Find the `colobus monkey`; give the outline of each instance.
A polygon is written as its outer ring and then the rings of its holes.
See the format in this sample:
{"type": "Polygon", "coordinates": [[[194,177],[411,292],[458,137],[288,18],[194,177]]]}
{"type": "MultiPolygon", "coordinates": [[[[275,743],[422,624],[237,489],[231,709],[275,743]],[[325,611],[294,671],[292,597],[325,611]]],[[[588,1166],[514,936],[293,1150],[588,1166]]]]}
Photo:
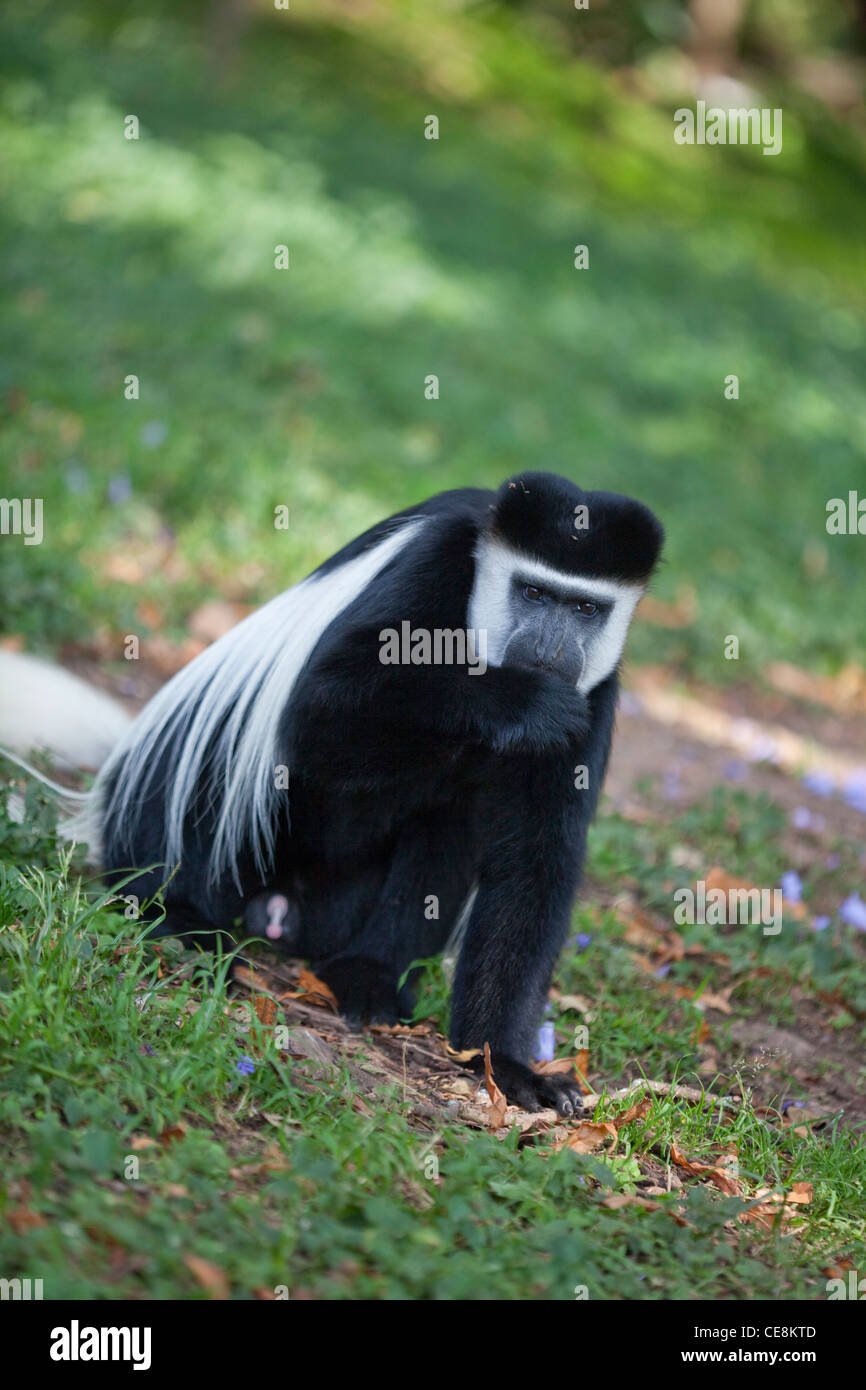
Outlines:
{"type": "Polygon", "coordinates": [[[314,963],[350,1021],[394,1022],[411,1010],[411,995],[399,982],[412,962],[441,951],[461,913],[465,927],[453,988],[451,1043],[459,1052],[490,1046],[495,1077],[509,1101],[533,1110],[550,1103],[569,1115],[581,1104],[573,1078],[536,1075],[528,1064],[557,955],[565,942],[588,831],[605,773],[617,695],[617,670],[630,620],[659,556],[663,530],[649,509],[625,496],[586,491],[552,474],[529,472],[505,482],[497,492],[471,488],[445,492],[368,530],[295,586],[243,621],[181,671],[145,708],[100,771],[90,805],[100,824],[104,868],[110,873],[143,870],[124,890],[149,900],[164,883],[165,933],[228,932],[239,915],[314,963]]]}

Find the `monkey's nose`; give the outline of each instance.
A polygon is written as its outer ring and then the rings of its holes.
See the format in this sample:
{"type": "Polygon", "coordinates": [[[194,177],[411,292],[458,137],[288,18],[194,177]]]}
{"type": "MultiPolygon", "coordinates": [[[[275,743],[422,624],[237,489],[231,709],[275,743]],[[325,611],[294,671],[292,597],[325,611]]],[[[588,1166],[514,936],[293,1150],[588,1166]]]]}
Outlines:
{"type": "Polygon", "coordinates": [[[535,644],[535,652],[539,665],[553,667],[562,659],[563,643],[562,639],[540,637],[535,644]]]}

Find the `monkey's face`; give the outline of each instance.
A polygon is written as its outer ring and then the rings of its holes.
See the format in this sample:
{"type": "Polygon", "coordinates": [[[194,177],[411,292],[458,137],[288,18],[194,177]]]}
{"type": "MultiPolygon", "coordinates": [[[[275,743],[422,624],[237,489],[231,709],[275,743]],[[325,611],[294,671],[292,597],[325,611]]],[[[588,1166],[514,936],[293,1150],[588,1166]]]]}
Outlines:
{"type": "Polygon", "coordinates": [[[620,660],[631,617],[645,586],[596,576],[568,574],[523,556],[496,540],[482,542],[476,557],[476,576],[470,607],[470,626],[487,632],[487,658],[490,665],[546,670],[575,685],[585,695],[610,674],[620,660]]]}
{"type": "Polygon", "coordinates": [[[524,582],[520,575],[514,575],[509,602],[513,626],[503,651],[502,664],[550,671],[576,685],[580,683],[593,649],[597,644],[609,619],[612,603],[579,594],[564,594],[531,582],[524,582]]]}

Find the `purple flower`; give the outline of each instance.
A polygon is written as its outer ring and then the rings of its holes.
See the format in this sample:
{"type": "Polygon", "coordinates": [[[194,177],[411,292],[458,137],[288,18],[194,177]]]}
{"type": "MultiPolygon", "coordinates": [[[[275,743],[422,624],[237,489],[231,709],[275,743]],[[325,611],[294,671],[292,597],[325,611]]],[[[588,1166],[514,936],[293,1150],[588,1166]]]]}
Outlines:
{"type": "Polygon", "coordinates": [[[761,734],[754,738],[746,754],[749,761],[755,762],[764,761],[775,762],[778,757],[778,748],[775,740],[769,736],[761,734]]]}
{"type": "Polygon", "coordinates": [[[251,1075],[255,1070],[255,1062],[249,1057],[244,1054],[236,1064],[237,1070],[244,1075],[251,1075]]]}
{"type": "Polygon", "coordinates": [[[659,967],[655,972],[656,977],[661,978],[665,978],[669,972],[671,967],[671,962],[666,962],[659,967]]]}
{"type": "Polygon", "coordinates": [[[676,771],[665,772],[662,787],[662,792],[666,799],[674,800],[679,798],[681,794],[681,787],[679,775],[676,771]]]}
{"type": "Polygon", "coordinates": [[[791,1108],[805,1108],[804,1103],[795,1101],[786,1101],[782,1107],[782,1113],[787,1115],[787,1111],[791,1108]]]}
{"type": "Polygon", "coordinates": [[[831,919],[828,915],[818,915],[811,921],[812,929],[816,931],[824,931],[830,926],[831,919]]]}
{"type": "Polygon", "coordinates": [[[635,716],[641,713],[643,704],[640,698],[631,692],[625,691],[621,693],[619,701],[619,708],[622,713],[628,716],[635,716]]]}
{"type": "Polygon", "coordinates": [[[866,773],[860,771],[845,780],[844,797],[847,804],[866,815],[866,773]]]}
{"type": "Polygon", "coordinates": [[[87,471],[78,461],[71,461],[66,465],[65,478],[68,490],[73,493],[82,493],[87,489],[89,482],[87,471]]]}
{"type": "Polygon", "coordinates": [[[738,759],[728,759],[723,765],[722,771],[724,776],[731,780],[738,782],[745,781],[748,775],[748,769],[745,763],[738,759]]]}
{"type": "Polygon", "coordinates": [[[141,441],[146,448],[155,448],[162,444],[168,435],[168,428],[166,424],[158,419],[146,422],[141,431],[141,441]]]}
{"type": "Polygon", "coordinates": [[[541,1062],[553,1060],[555,1051],[555,1030],[553,1022],[544,1022],[539,1026],[534,1054],[534,1060],[541,1062]]]}
{"type": "Polygon", "coordinates": [[[148,1043],[143,1043],[141,1046],[141,1051],[142,1055],[151,1056],[157,1055],[155,1050],[148,1043]]]}
{"type": "Polygon", "coordinates": [[[866,932],[866,905],[857,893],[853,893],[843,902],[839,910],[841,920],[853,926],[858,930],[866,932]]]}
{"type": "Polygon", "coordinates": [[[784,897],[793,902],[799,902],[802,897],[802,882],[796,871],[791,870],[782,874],[780,880],[780,884],[784,897]]]}
{"type": "Polygon", "coordinates": [[[826,857],[826,867],[832,870],[838,868],[841,862],[841,855],[837,853],[832,853],[826,857]]]}
{"type": "Polygon", "coordinates": [[[829,796],[833,794],[835,787],[834,779],[827,774],[817,771],[810,771],[803,776],[803,784],[809,790],[820,796],[829,796]]]}
{"type": "Polygon", "coordinates": [[[582,951],[588,948],[593,939],[592,935],[580,931],[573,940],[573,943],[582,951]]]}
{"type": "Polygon", "coordinates": [[[796,808],[792,811],[790,819],[795,828],[803,830],[810,828],[812,821],[812,816],[808,808],[800,806],[796,808]]]}
{"type": "Polygon", "coordinates": [[[131,496],[132,490],[131,480],[125,475],[116,475],[109,480],[108,491],[109,500],[115,505],[125,502],[131,496]]]}

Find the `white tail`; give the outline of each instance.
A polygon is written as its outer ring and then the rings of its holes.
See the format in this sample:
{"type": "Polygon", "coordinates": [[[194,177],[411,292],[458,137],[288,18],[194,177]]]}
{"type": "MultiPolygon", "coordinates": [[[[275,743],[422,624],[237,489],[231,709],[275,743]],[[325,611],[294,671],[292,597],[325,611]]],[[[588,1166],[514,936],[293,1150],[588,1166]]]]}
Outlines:
{"type": "Polygon", "coordinates": [[[130,726],[131,718],[114,700],[63,669],[32,656],[0,648],[0,743],[20,755],[35,750],[45,750],[59,766],[75,770],[99,768],[130,726]]]}

